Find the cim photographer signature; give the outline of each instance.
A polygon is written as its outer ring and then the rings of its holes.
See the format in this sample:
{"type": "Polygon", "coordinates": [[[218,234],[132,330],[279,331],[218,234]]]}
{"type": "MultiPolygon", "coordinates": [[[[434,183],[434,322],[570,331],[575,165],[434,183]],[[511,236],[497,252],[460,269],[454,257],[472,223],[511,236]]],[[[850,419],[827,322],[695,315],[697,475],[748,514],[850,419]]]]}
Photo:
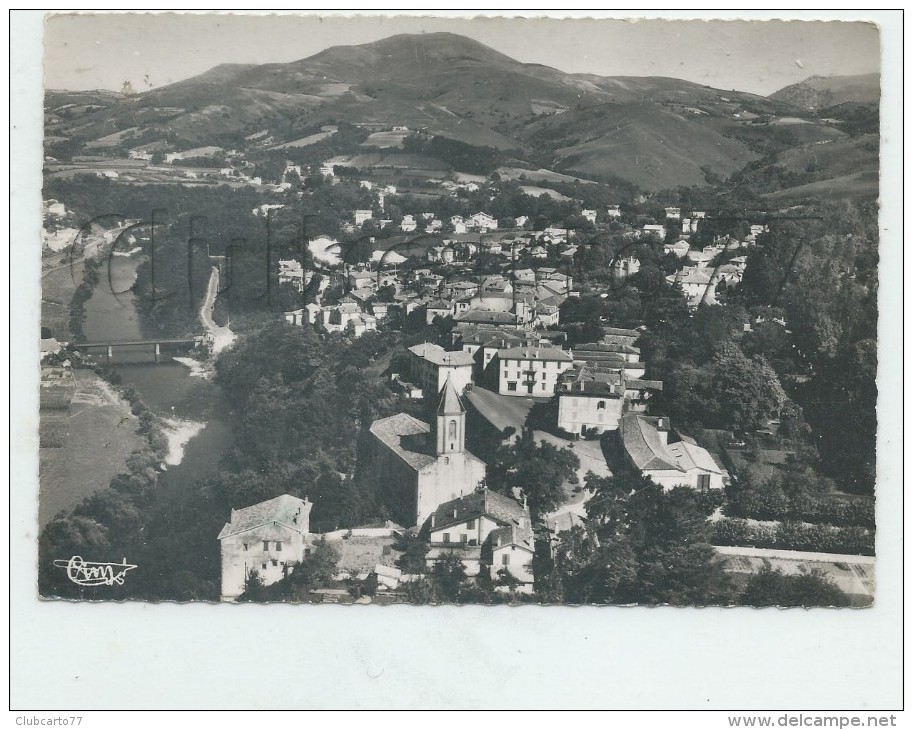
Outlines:
{"type": "Polygon", "coordinates": [[[137,568],[136,565],[128,564],[125,558],[119,563],[111,563],[84,561],[80,556],[74,556],[66,560],[56,559],[53,565],[66,569],[68,578],[74,583],[81,586],[123,585],[127,571],[137,568]]]}

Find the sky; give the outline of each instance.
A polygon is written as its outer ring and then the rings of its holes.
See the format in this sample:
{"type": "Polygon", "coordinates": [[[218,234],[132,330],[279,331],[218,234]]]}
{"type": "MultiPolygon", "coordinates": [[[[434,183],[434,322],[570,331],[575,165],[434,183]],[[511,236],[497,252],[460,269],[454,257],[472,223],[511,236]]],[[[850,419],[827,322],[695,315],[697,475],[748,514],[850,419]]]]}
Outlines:
{"type": "Polygon", "coordinates": [[[880,71],[879,33],[876,25],[858,22],[706,20],[649,20],[522,18],[472,18],[366,15],[355,17],[333,16],[161,13],[49,15],[45,28],[45,79],[47,88],[76,90],[93,89],[120,90],[127,80],[136,92],[158,87],[196,75],[222,63],[257,63],[288,62],[306,58],[330,46],[361,44],[396,34],[447,31],[468,36],[520,61],[544,64],[567,72],[617,76],[665,76],[679,78],[727,90],[736,89],[765,95],[811,76],[850,75],[880,71]]]}

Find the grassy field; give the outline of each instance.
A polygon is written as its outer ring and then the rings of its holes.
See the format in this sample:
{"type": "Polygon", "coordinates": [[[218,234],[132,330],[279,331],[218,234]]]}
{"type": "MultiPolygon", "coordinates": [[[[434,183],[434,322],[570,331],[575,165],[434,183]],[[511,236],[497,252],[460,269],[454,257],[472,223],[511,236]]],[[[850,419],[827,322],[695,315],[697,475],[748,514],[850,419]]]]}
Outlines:
{"type": "Polygon", "coordinates": [[[55,438],[66,433],[59,448],[39,448],[39,470],[40,480],[38,513],[39,527],[43,526],[62,510],[69,510],[85,497],[108,486],[112,477],[123,470],[128,455],[146,442],[136,434],[137,420],[131,413],[128,404],[119,398],[109,385],[87,370],[72,370],[74,395],[68,410],[41,411],[41,430],[47,429],[55,438]]]}
{"type": "Polygon", "coordinates": [[[362,146],[374,146],[384,148],[392,147],[403,148],[403,140],[411,133],[402,131],[383,131],[372,133],[362,144],[362,146]]]}
{"type": "Polygon", "coordinates": [[[67,341],[71,339],[69,328],[69,313],[70,302],[77,287],[82,281],[83,265],[77,261],[73,266],[59,263],[64,259],[65,253],[59,252],[44,257],[43,265],[45,272],[42,277],[41,324],[50,329],[53,336],[62,341],[67,341]]]}

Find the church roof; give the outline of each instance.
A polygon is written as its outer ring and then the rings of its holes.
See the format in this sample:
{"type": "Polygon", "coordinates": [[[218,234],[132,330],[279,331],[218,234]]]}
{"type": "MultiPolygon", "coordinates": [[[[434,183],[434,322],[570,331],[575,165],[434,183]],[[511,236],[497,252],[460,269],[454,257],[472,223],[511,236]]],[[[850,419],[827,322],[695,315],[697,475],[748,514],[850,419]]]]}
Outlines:
{"type": "Polygon", "coordinates": [[[435,462],[437,458],[431,454],[409,449],[411,436],[413,441],[418,435],[430,433],[431,427],[426,423],[404,413],[400,413],[392,416],[374,421],[369,430],[386,446],[413,469],[417,471],[435,462]]]}
{"type": "Polygon", "coordinates": [[[438,415],[457,415],[465,413],[465,409],[461,401],[460,397],[449,376],[448,377],[445,384],[442,389],[439,404],[437,411],[438,415]]]}

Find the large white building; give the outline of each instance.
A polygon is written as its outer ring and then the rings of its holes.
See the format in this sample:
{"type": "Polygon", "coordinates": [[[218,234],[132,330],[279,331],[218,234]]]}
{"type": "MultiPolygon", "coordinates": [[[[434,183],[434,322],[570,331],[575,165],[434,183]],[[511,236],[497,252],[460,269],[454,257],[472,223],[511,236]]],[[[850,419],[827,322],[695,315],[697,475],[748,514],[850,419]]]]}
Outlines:
{"type": "Polygon", "coordinates": [[[530,347],[505,348],[498,351],[499,393],[503,395],[549,397],[555,393],[559,375],[573,365],[573,358],[568,352],[554,347],[530,347]]]}
{"type": "Polygon", "coordinates": [[[423,343],[409,348],[410,356],[411,381],[421,387],[425,393],[430,395],[440,393],[448,379],[461,395],[467,387],[473,380],[474,359],[471,353],[460,351],[447,351],[438,345],[431,343],[423,343]]]}
{"type": "Polygon", "coordinates": [[[225,524],[218,537],[221,548],[221,597],[223,601],[234,601],[243,593],[248,576],[255,571],[267,586],[286,576],[310,550],[309,517],[312,506],[311,502],[286,494],[249,507],[231,511],[230,521],[225,524]]]}

